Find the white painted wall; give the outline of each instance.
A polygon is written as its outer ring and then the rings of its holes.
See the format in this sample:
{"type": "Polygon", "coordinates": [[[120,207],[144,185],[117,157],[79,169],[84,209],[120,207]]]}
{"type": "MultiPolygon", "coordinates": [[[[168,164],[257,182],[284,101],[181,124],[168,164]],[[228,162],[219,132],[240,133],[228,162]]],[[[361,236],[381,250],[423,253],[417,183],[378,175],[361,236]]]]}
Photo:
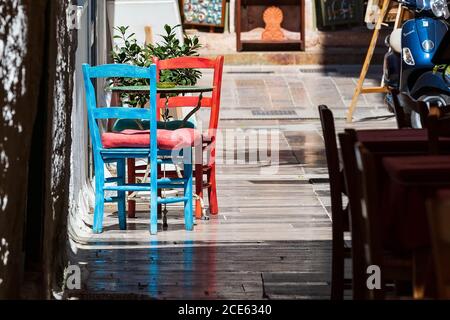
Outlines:
{"type": "MultiPolygon", "coordinates": [[[[153,36],[154,42],[158,43],[161,39],[160,34],[164,34],[164,25],[167,24],[173,26],[181,24],[181,19],[177,0],[107,0],[107,11],[108,21],[111,32],[111,38],[113,35],[112,27],[123,26],[130,26],[130,31],[135,34],[139,43],[144,43],[145,39],[145,26],[151,26],[153,31],[153,36]]],[[[180,27],[178,31],[178,37],[182,42],[182,31],[180,27]]]]}
{"type": "MultiPolygon", "coordinates": [[[[91,232],[84,222],[89,219],[89,210],[93,203],[94,199],[94,195],[89,177],[89,147],[87,117],[82,70],[82,64],[90,62],[90,54],[91,38],[93,35],[90,31],[88,0],[85,3],[85,8],[82,12],[78,32],[78,44],[76,55],[74,81],[75,85],[73,95],[72,124],[71,130],[72,138],[71,170],[70,193],[70,201],[71,207],[69,211],[69,231],[72,236],[77,236],[91,232]]],[[[100,8],[103,1],[99,0],[98,3],[100,8]]]]}

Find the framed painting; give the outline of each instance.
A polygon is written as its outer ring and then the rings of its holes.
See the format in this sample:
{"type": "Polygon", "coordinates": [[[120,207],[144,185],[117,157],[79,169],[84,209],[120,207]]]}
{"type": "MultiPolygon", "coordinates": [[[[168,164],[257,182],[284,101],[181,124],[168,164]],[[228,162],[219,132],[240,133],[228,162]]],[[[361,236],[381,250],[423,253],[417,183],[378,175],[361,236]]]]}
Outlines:
{"type": "Polygon", "coordinates": [[[224,27],[225,22],[225,18],[226,0],[181,0],[182,6],[182,17],[184,25],[200,26],[219,27],[224,27]]]}

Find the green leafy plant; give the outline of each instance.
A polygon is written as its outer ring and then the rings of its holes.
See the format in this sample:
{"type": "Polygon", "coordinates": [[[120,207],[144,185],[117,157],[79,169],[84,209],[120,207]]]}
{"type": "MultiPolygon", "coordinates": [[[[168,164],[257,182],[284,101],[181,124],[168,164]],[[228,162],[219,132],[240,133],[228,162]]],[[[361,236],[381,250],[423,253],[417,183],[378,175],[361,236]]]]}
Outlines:
{"type": "MultiPolygon", "coordinates": [[[[142,45],[138,44],[134,33],[128,34],[129,26],[121,26],[114,29],[117,33],[114,38],[120,40],[122,46],[117,46],[112,50],[111,55],[114,63],[126,64],[130,64],[143,67],[148,67],[152,62],[152,58],[156,57],[162,60],[178,57],[189,56],[198,56],[197,50],[202,47],[197,36],[190,37],[184,34],[182,44],[176,36],[176,31],[181,25],[172,26],[164,25],[165,34],[161,35],[163,40],[157,44],[142,45]]],[[[161,70],[160,75],[160,87],[167,87],[171,84],[180,85],[195,85],[201,76],[201,72],[194,69],[175,69],[173,70],[161,70]]],[[[122,98],[124,102],[133,107],[142,107],[149,101],[146,95],[122,93],[122,98]]],[[[133,86],[148,85],[148,82],[143,79],[112,79],[114,85],[133,86]]]]}

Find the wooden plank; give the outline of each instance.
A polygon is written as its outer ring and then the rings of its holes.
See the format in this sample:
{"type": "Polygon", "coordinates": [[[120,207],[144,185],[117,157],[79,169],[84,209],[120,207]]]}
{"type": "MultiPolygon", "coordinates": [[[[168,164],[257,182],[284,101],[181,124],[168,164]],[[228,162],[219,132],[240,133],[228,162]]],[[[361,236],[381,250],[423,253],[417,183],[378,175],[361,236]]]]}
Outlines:
{"type": "Polygon", "coordinates": [[[390,0],[384,0],[380,15],[378,18],[368,50],[362,69],[351,103],[347,113],[347,122],[352,122],[354,110],[355,110],[359,97],[363,90],[364,81],[365,81],[374,53],[378,39],[380,30],[390,4],[390,0]]]}
{"type": "Polygon", "coordinates": [[[361,93],[388,93],[389,91],[388,87],[383,86],[381,87],[364,87],[361,89],[361,93]]]}

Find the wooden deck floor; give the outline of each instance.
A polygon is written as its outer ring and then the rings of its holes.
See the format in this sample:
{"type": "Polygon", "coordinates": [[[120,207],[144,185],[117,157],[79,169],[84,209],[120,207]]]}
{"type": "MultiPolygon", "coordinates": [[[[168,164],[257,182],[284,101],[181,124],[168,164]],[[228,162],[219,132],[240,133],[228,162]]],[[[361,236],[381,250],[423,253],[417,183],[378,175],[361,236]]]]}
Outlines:
{"type": "MultiPolygon", "coordinates": [[[[150,236],[148,230],[149,208],[148,204],[140,204],[137,218],[128,220],[128,231],[119,231],[115,208],[110,206],[105,218],[105,233],[98,235],[81,236],[74,239],[77,252],[72,258],[73,263],[83,265],[83,290],[73,294],[83,298],[100,298],[116,296],[129,298],[180,299],[292,299],[329,299],[330,286],[331,250],[331,224],[329,216],[328,186],[326,182],[327,172],[319,121],[303,119],[253,119],[239,120],[235,114],[239,106],[249,109],[239,98],[239,90],[246,90],[247,95],[261,96],[261,82],[252,75],[239,76],[226,74],[224,83],[241,84],[236,87],[225,85],[223,100],[224,115],[219,125],[224,129],[278,129],[280,146],[279,171],[275,174],[264,174],[260,169],[267,164],[261,163],[251,165],[223,164],[218,165],[218,187],[220,214],[208,221],[198,221],[193,232],[185,232],[180,208],[173,206],[169,207],[169,229],[165,231],[160,230],[157,236],[150,236]],[[234,104],[226,103],[237,98],[234,104]]],[[[391,127],[395,125],[392,120],[358,123],[359,127],[391,127]]],[[[279,109],[296,107],[295,99],[301,99],[301,89],[290,103],[281,99],[279,109]]],[[[272,80],[290,79],[289,74],[275,73],[272,80]]],[[[367,107],[363,108],[368,116],[373,114],[373,109],[367,107]]],[[[345,126],[344,121],[338,120],[338,131],[345,126]]],[[[335,106],[339,113],[345,111],[341,106],[335,106]]],[[[313,107],[308,106],[306,112],[314,113],[313,107]]],[[[278,99],[273,93],[270,99],[278,99]]],[[[302,111],[303,105],[296,106],[302,111]]],[[[324,94],[326,100],[332,100],[324,94]]],[[[266,109],[273,109],[273,104],[266,109]]]]}

